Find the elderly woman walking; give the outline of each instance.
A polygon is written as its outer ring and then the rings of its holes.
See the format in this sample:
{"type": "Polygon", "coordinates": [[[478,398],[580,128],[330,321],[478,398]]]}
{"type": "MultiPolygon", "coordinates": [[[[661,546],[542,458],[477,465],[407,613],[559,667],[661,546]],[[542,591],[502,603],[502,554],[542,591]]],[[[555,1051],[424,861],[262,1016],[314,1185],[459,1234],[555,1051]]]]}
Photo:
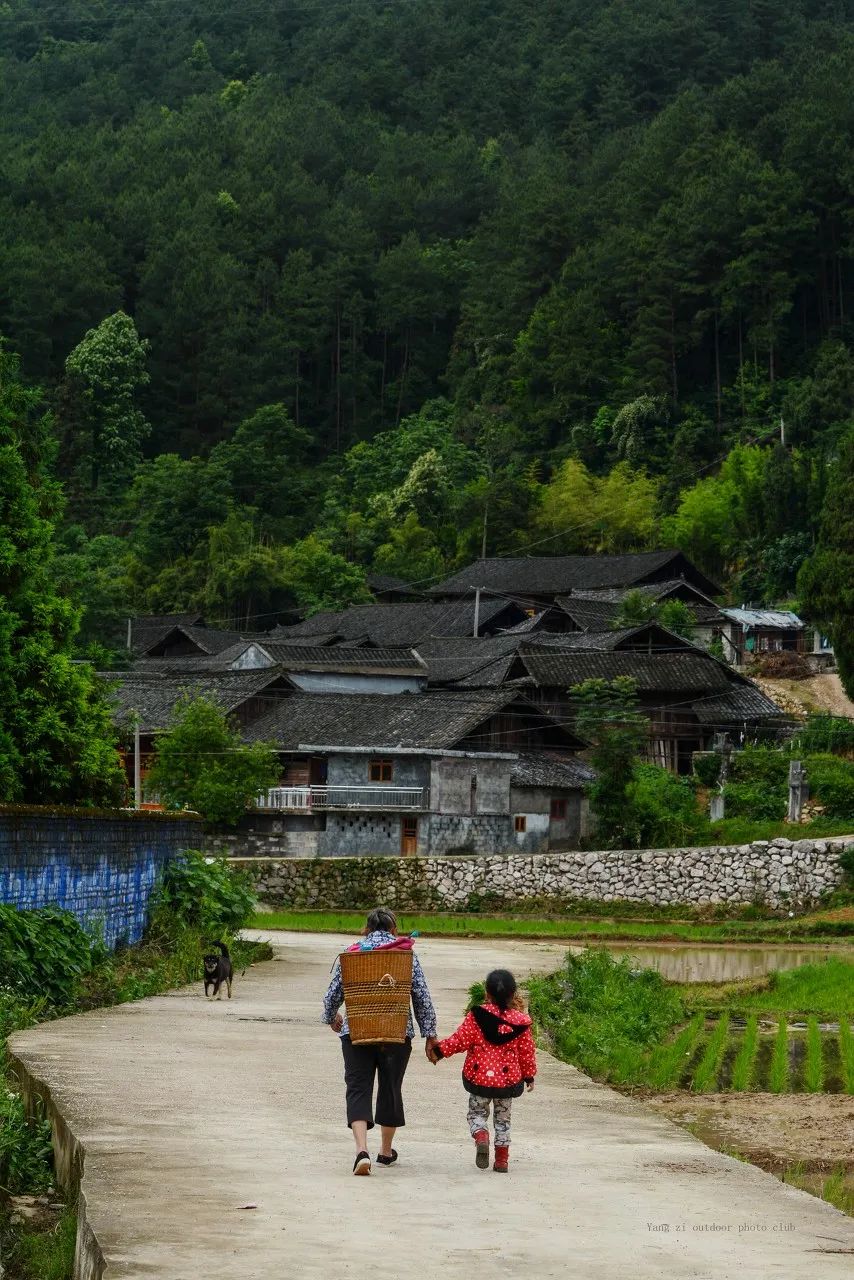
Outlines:
{"type": "MultiPolygon", "coordinates": [[[[344,999],[340,960],[336,960],[329,986],[324,999],[322,1020],[339,1034],[344,1060],[347,1122],[357,1147],[353,1173],[358,1176],[370,1175],[371,1161],[367,1148],[367,1133],[377,1122],[381,1129],[381,1141],[376,1163],[385,1166],[393,1165],[399,1157],[392,1144],[396,1129],[405,1125],[402,1088],[415,1034],[411,1010],[403,1044],[352,1044],[346,1017],[339,1012],[344,999]],[[373,1098],[375,1081],[378,1085],[374,1112],[373,1098]]],[[[436,1041],[436,1015],[424,975],[417,957],[413,956],[411,1001],[421,1034],[426,1040],[426,1054],[430,1061],[436,1041]]],[[[410,946],[409,940],[398,939],[396,917],[390,909],[376,908],[368,914],[363,939],[352,949],[365,951],[410,946]]]]}

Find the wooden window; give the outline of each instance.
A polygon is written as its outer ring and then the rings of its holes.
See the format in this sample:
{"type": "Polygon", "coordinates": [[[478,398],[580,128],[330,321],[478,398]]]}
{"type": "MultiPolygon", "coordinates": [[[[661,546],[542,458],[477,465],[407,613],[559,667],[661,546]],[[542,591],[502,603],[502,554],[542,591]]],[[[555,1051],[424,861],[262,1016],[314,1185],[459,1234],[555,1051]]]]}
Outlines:
{"type": "Polygon", "coordinates": [[[374,782],[387,783],[392,781],[393,777],[393,762],[390,760],[373,760],[369,762],[369,781],[374,782]]]}
{"type": "Polygon", "coordinates": [[[525,833],[527,828],[527,819],[526,815],[515,815],[514,820],[514,825],[516,833],[525,833]]]}
{"type": "Polygon", "coordinates": [[[552,820],[561,821],[566,820],[567,808],[567,800],[564,798],[552,798],[550,806],[550,816],[552,820]]]}

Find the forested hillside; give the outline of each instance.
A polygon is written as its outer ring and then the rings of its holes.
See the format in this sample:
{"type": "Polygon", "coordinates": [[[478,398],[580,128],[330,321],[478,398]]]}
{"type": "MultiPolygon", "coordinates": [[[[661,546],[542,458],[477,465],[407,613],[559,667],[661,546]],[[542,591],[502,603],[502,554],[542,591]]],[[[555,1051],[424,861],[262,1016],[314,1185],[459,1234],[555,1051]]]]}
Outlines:
{"type": "Polygon", "coordinates": [[[9,0],[0,7],[2,181],[0,185],[0,333],[54,416],[67,503],[57,576],[88,602],[87,640],[129,609],[198,609],[245,626],[290,604],[305,609],[362,597],[364,568],[426,581],[481,551],[577,551],[677,543],[742,598],[792,598],[799,568],[817,541],[826,486],[854,456],[839,447],[854,418],[854,264],[852,260],[854,0],[466,0],[221,1],[9,0]]]}

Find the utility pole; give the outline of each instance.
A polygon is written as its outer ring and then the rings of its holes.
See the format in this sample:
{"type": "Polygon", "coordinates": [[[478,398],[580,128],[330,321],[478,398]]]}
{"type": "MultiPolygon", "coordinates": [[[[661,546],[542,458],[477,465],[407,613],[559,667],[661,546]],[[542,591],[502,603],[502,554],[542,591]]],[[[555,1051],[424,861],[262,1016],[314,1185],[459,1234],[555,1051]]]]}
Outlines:
{"type": "Polygon", "coordinates": [[[473,636],[478,637],[479,627],[480,599],[481,588],[479,587],[474,588],[475,592],[474,618],[473,629],[473,636]]]}
{"type": "Polygon", "coordinates": [[[780,420],[780,439],[781,445],[785,446],[786,442],[785,437],[785,428],[783,415],[781,413],[780,420]]]}
{"type": "Polygon", "coordinates": [[[139,720],[137,716],[134,721],[134,805],[136,809],[140,809],[142,804],[141,752],[140,751],[140,735],[139,720]]]}
{"type": "Polygon", "coordinates": [[[481,555],[481,559],[486,559],[487,543],[488,511],[488,500],[484,504],[482,540],[481,555]]]}
{"type": "Polygon", "coordinates": [[[132,625],[133,619],[129,616],[127,620],[127,625],[126,646],[129,652],[132,648],[132,625]]]}

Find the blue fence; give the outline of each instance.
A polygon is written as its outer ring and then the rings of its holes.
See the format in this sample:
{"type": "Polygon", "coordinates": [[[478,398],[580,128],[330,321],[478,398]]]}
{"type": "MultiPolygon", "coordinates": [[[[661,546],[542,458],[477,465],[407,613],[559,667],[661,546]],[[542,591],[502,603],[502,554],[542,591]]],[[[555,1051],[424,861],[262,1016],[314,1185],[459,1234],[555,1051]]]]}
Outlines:
{"type": "Polygon", "coordinates": [[[72,912],[84,925],[101,933],[110,948],[120,941],[137,942],[144,930],[151,893],[166,863],[188,848],[201,843],[201,824],[191,818],[124,814],[90,816],[83,811],[79,816],[0,812],[0,901],[28,909],[56,905],[72,912]]]}

